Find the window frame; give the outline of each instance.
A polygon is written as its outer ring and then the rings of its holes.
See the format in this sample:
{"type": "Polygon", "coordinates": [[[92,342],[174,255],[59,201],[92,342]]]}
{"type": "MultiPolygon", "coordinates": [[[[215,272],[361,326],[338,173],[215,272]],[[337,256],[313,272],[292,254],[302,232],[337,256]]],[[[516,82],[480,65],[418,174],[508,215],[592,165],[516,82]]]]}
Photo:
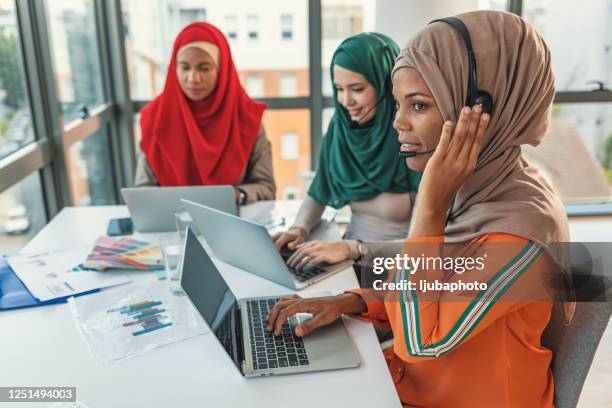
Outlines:
{"type": "MultiPolygon", "coordinates": [[[[34,172],[40,172],[46,215],[49,220],[64,207],[71,204],[65,152],[74,142],[85,139],[102,127],[108,127],[115,192],[115,202],[119,203],[120,189],[132,185],[135,166],[134,117],[150,100],[131,100],[123,26],[122,0],[93,0],[101,65],[105,102],[90,109],[89,116],[62,125],[61,107],[56,96],[56,86],[49,43],[49,33],[45,0],[14,0],[26,86],[35,137],[35,141],[21,148],[0,160],[0,193],[14,185],[34,172]]],[[[311,135],[311,168],[316,169],[323,134],[322,130],[323,110],[334,106],[332,96],[324,96],[321,84],[322,78],[322,0],[308,0],[308,30],[309,96],[299,97],[257,98],[268,105],[269,110],[309,110],[311,135]]],[[[555,94],[554,103],[612,103],[612,90],[601,91],[560,91],[555,94]]],[[[568,215],[612,215],[612,203],[581,204],[566,205],[568,215]]],[[[522,15],[523,0],[507,0],[507,11],[522,15]]]]}
{"type": "MultiPolygon", "coordinates": [[[[553,103],[558,104],[583,103],[612,103],[612,90],[606,88],[603,90],[567,91],[559,91],[555,93],[553,103]]],[[[569,203],[565,204],[566,212],[569,217],[589,216],[612,215],[612,200],[607,202],[589,203],[569,203]]],[[[522,16],[523,12],[523,0],[508,0],[507,4],[507,8],[509,12],[522,16]]]]}

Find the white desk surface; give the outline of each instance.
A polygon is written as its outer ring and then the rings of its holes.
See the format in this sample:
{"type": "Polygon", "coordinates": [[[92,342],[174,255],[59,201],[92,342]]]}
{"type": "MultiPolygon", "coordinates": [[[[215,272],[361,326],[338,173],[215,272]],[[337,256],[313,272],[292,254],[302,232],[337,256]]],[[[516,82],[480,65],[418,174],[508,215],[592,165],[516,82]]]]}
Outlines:
{"type": "MultiPolygon", "coordinates": [[[[281,406],[318,408],[332,406],[370,407],[394,407],[400,404],[371,323],[345,318],[346,325],[362,360],[359,368],[325,372],[245,379],[240,374],[214,337],[207,334],[159,348],[133,358],[98,367],[77,330],[67,305],[61,304],[0,313],[0,386],[77,386],[77,400],[92,408],[149,407],[266,407],[281,406]]],[[[127,208],[120,206],[65,208],[24,248],[23,252],[55,250],[93,243],[105,231],[109,219],[128,216],[127,208]]],[[[237,298],[291,293],[288,289],[228,265],[216,262],[237,298]]],[[[349,268],[306,289],[302,293],[326,291],[337,293],[358,286],[353,270],[349,268]]],[[[134,280],[156,280],[153,272],[136,272],[128,274],[134,280]]],[[[20,407],[46,407],[52,403],[19,403],[20,407]]],[[[156,239],[153,234],[138,234],[143,238],[156,239]]]]}

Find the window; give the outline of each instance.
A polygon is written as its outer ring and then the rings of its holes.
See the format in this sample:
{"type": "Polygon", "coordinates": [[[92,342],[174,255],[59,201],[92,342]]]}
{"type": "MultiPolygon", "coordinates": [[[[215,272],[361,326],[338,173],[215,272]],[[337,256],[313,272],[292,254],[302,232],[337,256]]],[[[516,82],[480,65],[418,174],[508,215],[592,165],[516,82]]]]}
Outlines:
{"type": "Polygon", "coordinates": [[[264,95],[264,81],[260,75],[254,75],[246,78],[246,90],[249,95],[254,98],[263,97],[264,95]]]}
{"type": "Polygon", "coordinates": [[[281,38],[284,40],[292,40],[293,38],[293,16],[290,14],[282,14],[281,17],[281,38]]]}
{"type": "Polygon", "coordinates": [[[21,58],[19,32],[17,25],[17,18],[14,1],[0,0],[0,138],[0,159],[15,151],[34,140],[34,136],[29,109],[22,62],[21,58]]]}
{"type": "Polygon", "coordinates": [[[295,160],[299,158],[299,154],[298,135],[293,132],[283,132],[281,136],[281,158],[284,160],[295,160]]]}
{"type": "Polygon", "coordinates": [[[250,14],[246,16],[247,26],[247,37],[251,40],[257,40],[259,37],[259,17],[256,15],[250,14]]]}
{"type": "Polygon", "coordinates": [[[265,96],[264,87],[264,83],[263,78],[259,75],[253,75],[246,78],[246,90],[250,97],[257,98],[265,96]]]}
{"type": "Polygon", "coordinates": [[[502,11],[507,11],[508,0],[478,0],[478,8],[480,9],[484,9],[502,11]]]}
{"type": "Polygon", "coordinates": [[[280,78],[280,97],[293,97],[297,96],[297,79],[295,75],[291,74],[283,74],[280,78]]]}
{"type": "Polygon", "coordinates": [[[323,136],[324,136],[328,129],[329,124],[332,118],[335,111],[335,109],[333,108],[325,108],[324,110],[323,108],[322,119],[322,132],[323,136]]]}
{"type": "Polygon", "coordinates": [[[384,28],[375,26],[375,16],[379,9],[384,13],[393,14],[397,14],[397,4],[389,4],[385,10],[382,4],[377,6],[378,2],[363,0],[322,0],[322,90],[324,95],[329,96],[333,95],[330,72],[330,65],[333,54],[342,41],[348,37],[366,31],[370,31],[385,32],[384,28]]]}
{"type": "Polygon", "coordinates": [[[91,112],[94,107],[104,101],[101,73],[100,69],[101,65],[96,30],[96,25],[93,0],[54,1],[46,1],[48,13],[51,51],[53,56],[54,70],[57,85],[58,99],[61,103],[65,124],[74,119],[81,117],[85,111],[91,112]]]}
{"type": "Polygon", "coordinates": [[[535,162],[566,203],[606,201],[612,193],[612,103],[600,104],[595,103],[577,104],[554,104],[549,133],[538,147],[524,146],[523,151],[529,160],[535,162]]]}
{"type": "Polygon", "coordinates": [[[25,245],[46,223],[46,215],[39,172],[34,172],[4,192],[0,193],[0,254],[6,255],[18,253],[25,245]]]}
{"type": "Polygon", "coordinates": [[[264,114],[263,121],[267,136],[272,146],[273,167],[279,199],[283,197],[282,193],[286,187],[298,187],[296,198],[304,198],[305,180],[304,175],[311,171],[311,146],[310,113],[309,109],[273,110],[267,109],[264,114]],[[293,158],[287,159],[283,158],[286,153],[293,158]]]}
{"type": "Polygon", "coordinates": [[[333,4],[323,6],[322,17],[323,38],[328,39],[343,39],[355,34],[363,31],[363,7],[359,4],[334,5],[333,2],[328,2],[333,4]]]}
{"type": "Polygon", "coordinates": [[[205,8],[180,8],[179,12],[181,24],[183,27],[197,21],[206,21],[207,17],[207,13],[205,8]]]}
{"type": "Polygon", "coordinates": [[[206,10],[206,19],[217,26],[225,33],[230,44],[233,59],[243,83],[249,75],[260,75],[266,83],[275,84],[264,97],[277,97],[278,93],[276,84],[280,75],[290,72],[296,75],[298,96],[309,96],[308,0],[267,0],[262,3],[240,0],[225,1],[211,0],[186,1],[178,2],[174,0],[122,0],[121,4],[124,18],[125,30],[125,46],[131,98],[137,100],[149,100],[158,95],[163,89],[167,74],[167,70],[174,40],[184,26],[177,16],[177,3],[194,4],[206,10]],[[279,39],[279,19],[281,15],[291,16],[292,41],[287,43],[279,39]],[[249,32],[253,33],[257,40],[246,40],[249,32]]]}
{"type": "Polygon", "coordinates": [[[550,132],[537,149],[527,148],[524,153],[532,160],[536,161],[566,203],[610,202],[612,198],[612,95],[603,103],[596,89],[609,92],[612,87],[612,39],[609,29],[612,18],[612,3],[604,0],[589,2],[589,8],[573,1],[523,0],[523,17],[538,30],[550,48],[556,88],[558,95],[566,94],[562,102],[553,106],[550,132]],[[567,26],[580,35],[567,35],[567,26]]]}
{"type": "Polygon", "coordinates": [[[596,82],[601,82],[608,89],[612,89],[612,33],[609,29],[612,23],[612,6],[609,1],[590,1],[588,7],[579,2],[564,0],[549,1],[545,0],[523,0],[523,17],[536,28],[546,41],[551,51],[553,67],[555,74],[557,91],[572,90],[592,90],[597,88],[596,82]],[[568,35],[568,26],[575,35],[568,35]]]}
{"type": "Polygon", "coordinates": [[[226,15],[225,18],[225,32],[229,40],[236,40],[237,38],[238,24],[236,15],[226,15]]]}
{"type": "Polygon", "coordinates": [[[67,156],[66,163],[73,205],[107,205],[115,203],[115,198],[113,176],[113,170],[111,166],[108,135],[106,128],[102,128],[89,137],[70,146],[67,156]]]}

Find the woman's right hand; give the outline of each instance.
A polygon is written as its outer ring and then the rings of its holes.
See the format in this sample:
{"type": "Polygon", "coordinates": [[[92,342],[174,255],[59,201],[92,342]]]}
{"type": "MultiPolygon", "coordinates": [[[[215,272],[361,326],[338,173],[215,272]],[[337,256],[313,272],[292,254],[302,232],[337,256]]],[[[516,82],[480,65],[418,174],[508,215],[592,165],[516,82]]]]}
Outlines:
{"type": "Polygon", "coordinates": [[[364,313],[368,310],[360,295],[352,293],[344,293],[339,295],[314,298],[303,298],[296,294],[280,300],[271,310],[267,320],[266,330],[277,336],[281,334],[282,327],[289,317],[299,313],[311,313],[313,317],[302,322],[296,327],[295,334],[298,336],[304,336],[316,328],[330,324],[337,320],[344,314],[353,315],[364,313]]]}
{"type": "Polygon", "coordinates": [[[277,233],[272,236],[272,239],[279,252],[286,244],[290,250],[296,250],[297,245],[301,244],[306,241],[307,233],[305,229],[298,227],[293,227],[286,231],[277,233]]]}

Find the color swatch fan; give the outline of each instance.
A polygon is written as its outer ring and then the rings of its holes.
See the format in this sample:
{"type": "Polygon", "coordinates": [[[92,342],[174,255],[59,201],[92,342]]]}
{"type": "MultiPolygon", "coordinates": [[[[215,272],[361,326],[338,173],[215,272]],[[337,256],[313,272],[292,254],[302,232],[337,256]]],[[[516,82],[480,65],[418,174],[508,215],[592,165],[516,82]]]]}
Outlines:
{"type": "Polygon", "coordinates": [[[101,270],[114,269],[123,269],[154,270],[163,268],[163,258],[161,249],[158,245],[143,241],[127,238],[115,238],[106,236],[102,236],[97,240],[93,249],[83,265],[88,268],[101,270]]]}

